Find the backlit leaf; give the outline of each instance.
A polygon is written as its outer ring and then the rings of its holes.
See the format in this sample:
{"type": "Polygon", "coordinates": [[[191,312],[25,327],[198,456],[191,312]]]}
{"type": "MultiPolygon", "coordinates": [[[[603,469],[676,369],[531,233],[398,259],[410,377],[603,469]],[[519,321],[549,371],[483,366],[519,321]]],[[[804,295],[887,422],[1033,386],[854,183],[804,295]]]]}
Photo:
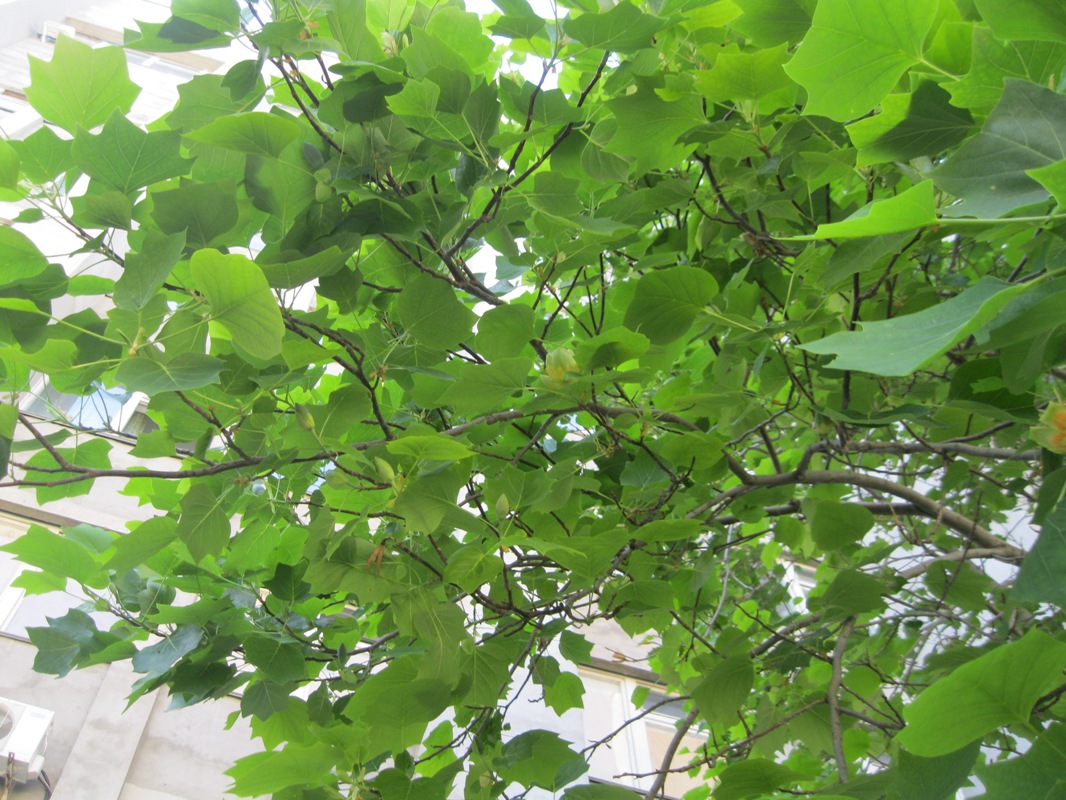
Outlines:
{"type": "Polygon", "coordinates": [[[785,67],[785,72],[807,89],[809,97],[804,110],[806,114],[826,116],[837,121],[855,119],[872,109],[893,87],[906,70],[921,59],[923,41],[934,21],[937,6],[921,0],[819,0],[812,25],[795,56],[785,67]]]}
{"type": "Polygon", "coordinates": [[[284,326],[279,308],[260,267],[242,255],[226,255],[213,250],[199,250],[191,258],[191,270],[194,281],[210,305],[211,319],[219,322],[230,332],[236,345],[256,358],[270,358],[280,353],[284,326]]]}
{"type": "Polygon", "coordinates": [[[93,48],[88,44],[60,35],[56,41],[52,61],[46,62],[30,56],[31,85],[26,89],[27,99],[45,119],[58,125],[73,134],[79,128],[91,129],[103,123],[116,111],[127,113],[141,90],[129,80],[125,55],[121,49],[110,47],[93,48]]]}

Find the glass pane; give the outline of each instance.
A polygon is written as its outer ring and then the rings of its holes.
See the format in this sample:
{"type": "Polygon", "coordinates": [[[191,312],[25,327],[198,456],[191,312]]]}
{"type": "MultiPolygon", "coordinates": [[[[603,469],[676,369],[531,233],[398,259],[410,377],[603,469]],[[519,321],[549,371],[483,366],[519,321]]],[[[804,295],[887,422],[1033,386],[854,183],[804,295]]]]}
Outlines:
{"type": "MultiPolygon", "coordinates": [[[[653,768],[658,768],[662,763],[670,743],[676,732],[673,726],[657,720],[648,719],[646,729],[653,768]]],[[[680,798],[684,793],[705,783],[700,777],[690,777],[684,772],[670,773],[664,787],[667,797],[680,798]]],[[[683,766],[700,752],[705,743],[702,738],[686,734],[673,759],[673,767],[683,766]]]]}

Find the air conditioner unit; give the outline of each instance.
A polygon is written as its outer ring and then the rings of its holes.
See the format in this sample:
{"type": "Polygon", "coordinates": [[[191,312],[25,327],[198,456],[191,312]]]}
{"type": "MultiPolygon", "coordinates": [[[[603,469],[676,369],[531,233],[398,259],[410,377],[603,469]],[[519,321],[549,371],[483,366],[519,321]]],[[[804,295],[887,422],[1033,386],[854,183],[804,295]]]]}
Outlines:
{"type": "Polygon", "coordinates": [[[53,724],[54,713],[48,710],[0,697],[0,777],[5,773],[9,759],[13,756],[14,764],[14,782],[22,783],[37,779],[44,765],[44,756],[53,724]]]}

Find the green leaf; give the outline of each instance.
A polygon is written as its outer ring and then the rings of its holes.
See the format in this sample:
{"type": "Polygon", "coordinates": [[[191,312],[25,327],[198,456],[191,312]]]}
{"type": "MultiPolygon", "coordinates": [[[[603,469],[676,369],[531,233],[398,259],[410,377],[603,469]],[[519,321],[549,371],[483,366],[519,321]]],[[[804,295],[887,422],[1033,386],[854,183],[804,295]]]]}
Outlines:
{"type": "Polygon", "coordinates": [[[40,184],[56,180],[60,175],[74,168],[72,152],[73,141],[69,139],[61,139],[51,128],[44,126],[22,140],[9,142],[19,157],[22,172],[30,181],[40,184]]]}
{"type": "Polygon", "coordinates": [[[652,37],[663,27],[663,23],[656,17],[642,13],[636,6],[623,1],[604,13],[587,13],[566,18],[563,24],[563,30],[568,36],[589,47],[628,53],[650,46],[652,37]]]}
{"type": "Polygon", "coordinates": [[[787,767],[769,760],[760,758],[750,758],[745,761],[737,762],[728,766],[718,777],[718,785],[714,792],[714,800],[742,800],[753,795],[764,795],[772,793],[780,787],[788,786],[798,776],[787,767]]]}
{"type": "Polygon", "coordinates": [[[658,542],[681,541],[692,538],[703,528],[702,522],[694,519],[669,519],[665,520],[656,520],[637,528],[635,532],[639,539],[651,543],[658,542]]]}
{"type": "Polygon", "coordinates": [[[737,712],[746,702],[754,685],[755,675],[753,663],[746,654],[729,658],[719,663],[704,676],[690,692],[702,716],[710,723],[720,723],[727,729],[734,724],[737,712]]]}
{"type": "Polygon", "coordinates": [[[192,353],[181,353],[164,363],[147,357],[136,357],[123,361],[116,372],[115,380],[132,391],[140,391],[150,396],[161,392],[180,391],[197,388],[216,382],[224,364],[222,360],[204,354],[192,353]]]}
{"type": "Polygon", "coordinates": [[[712,102],[734,102],[738,99],[758,100],[774,93],[791,87],[791,81],[782,68],[787,56],[787,46],[782,43],[779,47],[749,53],[743,52],[722,52],[716,58],[713,69],[698,73],[697,84],[702,95],[712,102]]]}
{"type": "Polygon", "coordinates": [[[842,616],[851,616],[878,610],[885,607],[883,597],[888,593],[888,589],[881,581],[857,570],[848,569],[838,572],[823,594],[811,601],[811,606],[833,610],[842,616]]]}
{"type": "Polygon", "coordinates": [[[72,152],[76,165],[88,175],[126,194],[153,183],[185,173],[191,162],[182,157],[180,151],[180,137],[177,133],[166,131],[147,133],[127,120],[119,110],[110,116],[99,134],[94,136],[81,129],[74,138],[72,152]]]}
{"type": "Polygon", "coordinates": [[[254,716],[263,720],[268,719],[275,714],[283,711],[288,707],[290,700],[290,689],[268,680],[261,679],[254,682],[245,689],[241,697],[241,716],[254,716]]]}
{"type": "Polygon", "coordinates": [[[969,72],[960,80],[948,85],[953,105],[982,111],[991,109],[1001,97],[1005,79],[1019,78],[1041,85],[1048,85],[1049,80],[1055,80],[1066,64],[1066,51],[1056,44],[1032,41],[1002,42],[986,26],[975,26],[972,38],[972,54],[969,72]]]}
{"type": "Polygon", "coordinates": [[[63,677],[73,669],[82,649],[82,643],[68,631],[54,629],[50,627],[29,627],[26,634],[37,651],[32,665],[35,672],[63,677]]]}
{"type": "Polygon", "coordinates": [[[320,252],[303,258],[296,258],[283,262],[265,262],[260,255],[259,264],[271,288],[291,289],[308,283],[315,279],[332,275],[341,270],[349,256],[334,245],[320,252]]]}
{"type": "Polygon", "coordinates": [[[888,800],[953,800],[958,789],[966,783],[980,752],[979,742],[974,742],[965,747],[935,758],[924,758],[901,750],[893,770],[893,777],[888,800]]]}
{"type": "Polygon", "coordinates": [[[248,155],[245,173],[246,189],[256,207],[277,217],[285,227],[290,226],[297,216],[312,203],[315,197],[316,181],[304,158],[300,142],[294,140],[276,157],[248,155]]]}
{"type": "Polygon", "coordinates": [[[223,507],[223,498],[205,484],[196,484],[182,497],[180,506],[181,512],[175,533],[188,547],[195,561],[200,562],[205,556],[218,556],[229,540],[231,532],[229,516],[223,507]]]}
{"type": "Polygon", "coordinates": [[[1039,798],[1043,800],[1057,800],[1066,786],[1063,777],[1066,773],[1066,725],[1056,723],[1037,737],[1028,751],[1009,760],[996,762],[979,769],[978,773],[985,788],[984,799],[989,800],[1013,800],[1023,798],[1039,798]]]}
{"type": "Polygon", "coordinates": [[[1066,503],[1060,502],[1045,518],[1038,538],[1023,562],[1011,594],[1019,600],[1053,603],[1061,607],[1066,607],[1066,583],[1062,580],[1066,571],[1066,503]]]}
{"type": "Polygon", "coordinates": [[[1038,182],[1054,197],[1056,203],[1061,207],[1066,205],[1066,159],[1042,167],[1026,170],[1026,174],[1038,182]]]}
{"type": "Polygon", "coordinates": [[[418,460],[455,461],[469,458],[474,454],[465,445],[451,437],[440,435],[413,435],[395,439],[387,443],[388,451],[396,455],[405,456],[418,460]]]}
{"type": "Polygon", "coordinates": [[[109,228],[130,229],[133,212],[133,205],[128,196],[117,190],[100,190],[100,184],[92,183],[85,195],[71,198],[71,205],[74,211],[72,218],[75,224],[87,229],[105,229],[109,228]]]}
{"type": "Polygon", "coordinates": [[[879,103],[909,68],[921,60],[924,39],[932,27],[936,14],[936,5],[923,0],[819,0],[810,29],[794,57],[785,67],[785,71],[808,91],[808,101],[804,109],[804,114],[825,116],[838,122],[860,117],[879,103]]]}
{"type": "Polygon", "coordinates": [[[504,563],[499,556],[484,553],[481,548],[475,545],[466,545],[451,555],[444,571],[444,580],[457,585],[467,591],[472,591],[500,573],[504,563]]]}
{"type": "Polygon", "coordinates": [[[695,267],[679,266],[644,274],[638,281],[634,297],[626,312],[624,324],[627,328],[644,334],[653,344],[663,344],[676,340],[685,334],[707,303],[718,291],[717,284],[709,273],[695,267]]]}
{"type": "Polygon", "coordinates": [[[256,69],[256,80],[247,94],[235,98],[226,84],[224,76],[218,75],[199,75],[177,87],[179,98],[177,105],[165,119],[167,126],[174,130],[187,131],[199,128],[223,116],[252,110],[261,99],[264,88],[258,76],[260,70],[256,69]]]}
{"type": "Polygon", "coordinates": [[[861,506],[827,500],[807,498],[802,507],[809,524],[812,538],[818,547],[826,551],[836,550],[859,541],[875,525],[875,519],[872,513],[861,506]]]}
{"type": "Polygon", "coordinates": [[[182,52],[195,48],[202,49],[227,47],[232,40],[230,36],[218,33],[210,28],[177,16],[173,16],[163,23],[151,23],[137,20],[138,30],[125,29],[123,46],[148,52],[182,52]]]}
{"type": "Polygon", "coordinates": [[[509,397],[525,388],[531,365],[527,358],[500,358],[489,364],[463,364],[459,376],[445,391],[440,399],[441,403],[452,405],[461,413],[474,414],[495,409],[508,404],[509,397]]]}
{"type": "Polygon", "coordinates": [[[18,421],[18,407],[2,403],[0,407],[0,478],[5,477],[8,471],[11,450],[14,440],[15,427],[18,421]]]}
{"type": "Polygon", "coordinates": [[[137,250],[128,254],[125,259],[122,274],[116,282],[114,290],[114,301],[119,308],[139,310],[144,308],[162,285],[181,256],[185,246],[185,233],[180,232],[168,236],[149,229],[137,250]]]}
{"type": "Polygon", "coordinates": [[[48,267],[48,261],[36,246],[28,237],[11,227],[0,225],[0,285],[7,285],[20,282],[38,275],[48,267]]]}
{"type": "Polygon", "coordinates": [[[690,144],[677,144],[678,138],[691,130],[706,123],[702,99],[695,95],[684,95],[676,100],[666,101],[650,89],[641,89],[635,93],[609,101],[607,105],[618,123],[616,131],[606,146],[606,152],[633,157],[632,171],[636,176],[653,170],[666,168],[687,156],[695,147],[690,144]]]}
{"type": "Polygon", "coordinates": [[[946,351],[989,322],[1004,305],[1024,288],[987,277],[953,298],[916,313],[882,321],[864,323],[861,331],[838,333],[799,347],[812,353],[838,356],[828,365],[834,369],[860,371],[878,375],[895,376],[907,375],[931,363],[946,351]]]}
{"type": "Polygon", "coordinates": [[[1047,200],[1050,193],[1026,172],[1066,159],[1066,96],[1022,80],[1010,79],[1005,82],[1002,98],[986,121],[980,133],[965,142],[954,155],[930,174],[936,185],[964,201],[945,210],[952,216],[999,217],[1018,208],[1047,200]]]}
{"type": "Polygon", "coordinates": [[[889,161],[908,160],[923,156],[932,156],[958,144],[970,133],[974,122],[971,114],[950,104],[950,95],[936,83],[925,81],[910,95],[889,95],[882,101],[882,112],[876,116],[853,123],[846,128],[854,145],[859,148],[857,167],[889,161]]]}
{"type": "Polygon", "coordinates": [[[594,645],[583,635],[575,631],[567,630],[560,635],[559,646],[561,655],[568,660],[576,664],[590,664],[594,645]]]}
{"type": "Polygon", "coordinates": [[[54,533],[40,526],[31,524],[26,533],[14,541],[1,547],[0,552],[12,553],[24,564],[98,588],[106,584],[106,577],[100,575],[99,562],[93,551],[59,534],[54,533]]]}
{"type": "MultiPolygon", "coordinates": [[[[109,454],[112,448],[111,443],[105,439],[88,437],[75,440],[75,445],[70,448],[58,448],[59,454],[69,463],[90,469],[108,469],[111,465],[109,454]]],[[[67,483],[58,483],[53,486],[43,485],[36,488],[37,499],[40,504],[87,494],[91,491],[93,484],[91,479],[67,483]]],[[[39,451],[26,462],[28,466],[39,467],[43,469],[55,469],[59,463],[46,451],[39,451]]]]}
{"type": "Polygon", "coordinates": [[[197,625],[180,625],[173,633],[157,643],[139,650],[133,657],[132,661],[134,671],[154,675],[159,675],[167,671],[181,658],[197,648],[204,636],[204,631],[197,625]]]}
{"type": "Polygon", "coordinates": [[[504,745],[501,755],[495,763],[502,777],[529,787],[538,787],[554,792],[582,775],[589,769],[583,757],[577,753],[556,733],[543,730],[533,730],[518,735],[504,745]]]}
{"type": "Polygon", "coordinates": [[[452,348],[471,336],[476,316],[456,298],[455,293],[446,283],[424,274],[420,275],[406,285],[396,304],[397,315],[404,327],[414,338],[425,346],[441,349],[452,348]]]}
{"type": "Polygon", "coordinates": [[[394,664],[366,680],[344,712],[349,719],[372,726],[370,748],[374,755],[385,752],[397,753],[419,741],[429,723],[447,707],[450,693],[448,683],[435,679],[420,679],[416,677],[416,667],[406,661],[394,664]]]}
{"type": "Polygon", "coordinates": [[[280,310],[260,267],[242,255],[226,255],[214,250],[198,250],[192,257],[190,266],[194,282],[206,298],[211,308],[211,319],[220,323],[228,330],[237,346],[254,357],[264,359],[272,358],[280,353],[284,327],[280,310]]]}
{"type": "Polygon", "coordinates": [[[343,51],[351,61],[377,62],[381,56],[381,48],[377,39],[370,31],[367,25],[367,0],[335,0],[331,3],[328,15],[331,33],[341,45],[343,51]]]}
{"type": "Polygon", "coordinates": [[[939,756],[959,749],[1000,727],[1011,724],[1027,725],[1036,700],[1061,683],[1061,672],[1066,663],[1066,644],[1058,641],[1041,631],[1032,628],[1022,639],[999,647],[961,666],[923,691],[903,712],[907,725],[896,737],[911,753],[927,757],[939,756]]]}
{"type": "Polygon", "coordinates": [[[240,25],[240,19],[239,8],[234,0],[174,0],[171,4],[171,12],[174,17],[179,17],[215,31],[222,31],[238,32],[240,25]]]}
{"type": "Polygon", "coordinates": [[[980,12],[982,19],[988,23],[997,37],[1004,40],[1039,40],[1066,43],[1066,9],[1056,0],[1016,0],[1008,5],[1004,5],[993,0],[975,0],[975,4],[980,12]]]}
{"type": "Polygon", "coordinates": [[[256,637],[247,640],[243,645],[245,658],[271,681],[280,684],[288,684],[304,678],[307,671],[303,653],[299,648],[275,639],[256,637]]]}
{"type": "Polygon", "coordinates": [[[232,185],[211,183],[205,184],[187,183],[177,189],[151,193],[153,220],[164,234],[184,234],[188,248],[205,248],[226,241],[222,236],[233,229],[238,220],[238,207],[234,197],[235,189],[232,185]]]}
{"type": "Polygon", "coordinates": [[[113,543],[114,552],[105,562],[105,567],[120,577],[141,564],[176,540],[176,521],[173,517],[157,516],[141,522],[129,533],[119,537],[113,543]]]}
{"type": "Polygon", "coordinates": [[[18,153],[8,141],[0,141],[0,189],[8,189],[13,190],[17,188],[20,171],[20,165],[18,153]]]}
{"type": "Polygon", "coordinates": [[[739,18],[731,21],[730,26],[761,47],[771,47],[786,42],[799,42],[810,28],[812,16],[811,9],[814,4],[805,0],[732,0],[744,12],[739,18]]]}
{"type": "Polygon", "coordinates": [[[93,48],[89,45],[61,35],[56,41],[52,61],[46,62],[30,56],[31,85],[24,90],[29,103],[47,120],[74,134],[78,128],[90,129],[105,122],[116,110],[122,113],[127,113],[141,90],[129,79],[125,56],[121,49],[112,47],[93,48]]]}
{"type": "Polygon", "coordinates": [[[643,355],[648,349],[650,342],[649,337],[621,328],[614,328],[581,343],[576,350],[577,361],[584,370],[610,369],[643,355]]]}
{"type": "Polygon", "coordinates": [[[535,335],[533,313],[529,306],[509,304],[492,308],[478,319],[476,342],[477,348],[493,361],[520,353],[535,335]]]}
{"type": "Polygon", "coordinates": [[[562,795],[562,800],[638,800],[641,795],[631,790],[618,785],[598,783],[590,783],[582,785],[568,787],[562,795]]]}
{"type": "Polygon", "coordinates": [[[842,239],[877,236],[906,231],[937,224],[932,180],[925,180],[894,197],[870,203],[841,222],[819,225],[814,235],[795,238],[802,240],[807,239],[842,239]]]}
{"type": "Polygon", "coordinates": [[[241,796],[253,797],[270,795],[292,786],[320,786],[330,779],[338,754],[332,745],[322,742],[307,745],[290,743],[282,749],[269,752],[257,753],[241,758],[226,774],[234,780],[234,792],[241,796]]]}
{"type": "Polygon", "coordinates": [[[260,112],[249,112],[238,115],[221,117],[196,130],[186,133],[186,138],[228,149],[261,156],[280,157],[287,146],[300,136],[300,126],[293,121],[276,115],[260,112]]]}
{"type": "Polygon", "coordinates": [[[425,533],[433,533],[446,517],[452,519],[457,510],[455,500],[461,480],[455,472],[448,471],[419,476],[417,480],[407,482],[403,491],[396,500],[395,511],[405,517],[408,524],[412,529],[425,533]]]}

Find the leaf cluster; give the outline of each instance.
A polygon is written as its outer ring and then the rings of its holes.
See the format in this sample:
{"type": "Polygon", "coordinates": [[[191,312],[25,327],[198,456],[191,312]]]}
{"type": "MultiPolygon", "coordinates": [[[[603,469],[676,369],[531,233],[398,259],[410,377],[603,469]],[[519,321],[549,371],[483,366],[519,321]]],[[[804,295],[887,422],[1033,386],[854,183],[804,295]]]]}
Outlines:
{"type": "Polygon", "coordinates": [[[97,478],[116,478],[155,515],[119,535],[83,526],[55,535],[37,527],[5,549],[41,571],[19,579],[31,594],[82,583],[93,607],[115,615],[106,631],[82,608],[31,631],[40,671],[55,673],[129,657],[140,676],[133,697],[166,686],[177,706],[236,692],[266,750],[233,767],[235,792],[249,796],[444,800],[457,785],[473,800],[512,798],[538,787],[574,800],[621,800],[630,790],[580,782],[590,754],[550,730],[510,731],[518,697],[536,697],[558,714],[584,706],[580,667],[601,666],[594,631],[612,625],[647,644],[643,675],[684,704],[675,745],[659,765],[616,778],[652,800],[685,774],[698,782],[687,800],[819,796],[944,800],[977,773],[993,798],[1057,797],[1066,769],[1062,571],[1066,562],[1064,435],[1066,124],[1066,18],[1057,0],[668,0],[611,4],[565,0],[545,19],[524,0],[498,0],[491,14],[412,0],[174,0],[171,19],[127,32],[126,47],[160,53],[246,44],[250,58],[181,85],[175,107],[145,129],[128,120],[137,93],[120,50],[59,39],[51,62],[33,61],[27,97],[48,124],[21,140],[0,142],[0,189],[25,210],[0,233],[0,378],[22,407],[38,385],[83,398],[107,388],[146,398],[147,429],[134,443],[0,405],[2,480],[47,502],[89,492],[97,478]],[[93,259],[51,264],[41,236],[61,225],[93,259]]]}

